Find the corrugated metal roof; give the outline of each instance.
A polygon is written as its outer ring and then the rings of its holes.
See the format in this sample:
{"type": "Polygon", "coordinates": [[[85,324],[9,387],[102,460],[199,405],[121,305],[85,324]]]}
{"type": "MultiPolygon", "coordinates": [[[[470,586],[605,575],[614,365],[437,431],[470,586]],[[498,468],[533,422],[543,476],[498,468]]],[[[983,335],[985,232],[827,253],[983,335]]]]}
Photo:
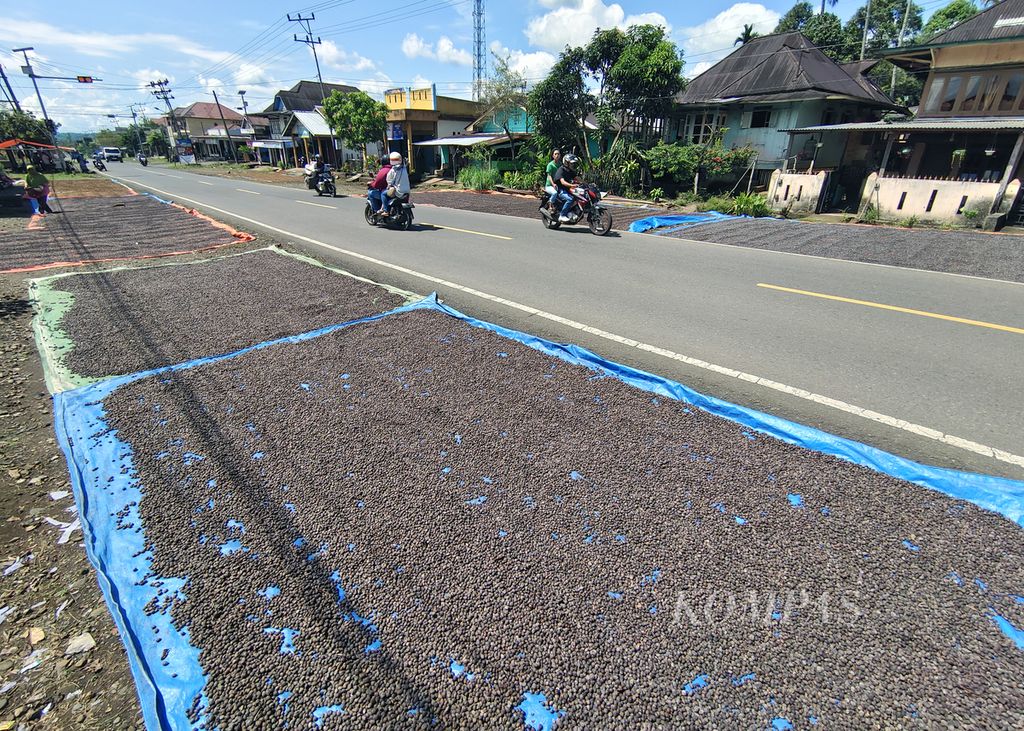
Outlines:
{"type": "Polygon", "coordinates": [[[715,104],[727,99],[747,98],[754,102],[767,95],[790,95],[801,92],[809,96],[842,96],[864,101],[879,107],[900,108],[865,77],[852,75],[815,47],[813,43],[798,31],[762,36],[746,43],[707,71],[692,80],[685,91],[675,100],[681,104],[715,104]]]}
{"type": "Polygon", "coordinates": [[[325,119],[319,112],[301,111],[297,111],[293,113],[297,121],[313,136],[330,136],[330,129],[325,119]]]}
{"type": "Polygon", "coordinates": [[[1024,117],[994,118],[977,118],[927,119],[888,123],[883,121],[868,123],[851,123],[831,125],[822,125],[782,130],[791,133],[805,133],[823,131],[876,131],[880,132],[893,131],[961,131],[1024,130],[1024,117]]]}
{"type": "Polygon", "coordinates": [[[1024,0],[1005,0],[984,11],[935,36],[927,41],[926,45],[956,43],[1024,36],[1024,0]]]}
{"type": "Polygon", "coordinates": [[[491,143],[499,139],[508,139],[503,135],[460,135],[458,136],[448,137],[413,143],[418,146],[457,146],[468,147],[483,143],[491,143]]]}

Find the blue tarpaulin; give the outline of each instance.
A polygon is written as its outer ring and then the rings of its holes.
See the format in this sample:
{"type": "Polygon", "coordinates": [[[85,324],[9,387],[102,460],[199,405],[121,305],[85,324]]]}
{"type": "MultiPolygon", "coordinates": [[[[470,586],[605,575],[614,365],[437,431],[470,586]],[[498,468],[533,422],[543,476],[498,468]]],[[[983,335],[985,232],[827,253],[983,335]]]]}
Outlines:
{"type": "Polygon", "coordinates": [[[130,446],[107,428],[103,400],[120,386],[144,378],[235,358],[255,350],[313,339],[349,326],[419,309],[438,311],[523,344],[564,361],[586,367],[655,394],[689,403],[729,420],[785,441],[862,465],[998,513],[1024,527],[1024,482],[927,466],[860,443],[696,392],[679,383],[607,360],[573,344],[561,344],[471,318],[439,303],[435,294],[422,300],[386,313],[252,346],[232,353],[109,379],[54,395],[56,435],[66,457],[81,518],[87,554],[97,570],[100,585],[126,648],[147,729],[193,729],[187,713],[197,699],[201,719],[205,708],[204,677],[198,650],[190,644],[187,631],[177,630],[166,613],[145,614],[146,602],[182,595],[187,577],[154,577],[151,572],[152,555],[147,549],[137,510],[142,491],[135,474],[130,446]],[[120,530],[114,516],[127,509],[133,528],[120,530]]]}
{"type": "MultiPolygon", "coordinates": [[[[629,231],[636,233],[642,233],[656,229],[669,228],[672,232],[704,224],[733,219],[738,217],[723,214],[713,211],[701,213],[653,216],[636,220],[630,224],[629,231]]],[[[660,230],[655,232],[659,234],[669,232],[660,230]]]]}

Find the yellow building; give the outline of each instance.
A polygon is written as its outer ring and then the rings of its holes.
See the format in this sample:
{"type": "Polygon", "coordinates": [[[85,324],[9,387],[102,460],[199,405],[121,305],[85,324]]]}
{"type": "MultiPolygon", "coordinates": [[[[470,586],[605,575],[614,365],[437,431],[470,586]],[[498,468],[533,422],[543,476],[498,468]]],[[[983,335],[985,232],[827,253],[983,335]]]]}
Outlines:
{"type": "Polygon", "coordinates": [[[439,167],[439,153],[435,147],[414,147],[417,143],[461,133],[468,124],[479,118],[483,107],[478,103],[468,100],[438,95],[433,85],[422,89],[401,88],[388,90],[384,95],[388,113],[388,138],[390,150],[401,152],[409,161],[410,171],[429,173],[439,167]]]}

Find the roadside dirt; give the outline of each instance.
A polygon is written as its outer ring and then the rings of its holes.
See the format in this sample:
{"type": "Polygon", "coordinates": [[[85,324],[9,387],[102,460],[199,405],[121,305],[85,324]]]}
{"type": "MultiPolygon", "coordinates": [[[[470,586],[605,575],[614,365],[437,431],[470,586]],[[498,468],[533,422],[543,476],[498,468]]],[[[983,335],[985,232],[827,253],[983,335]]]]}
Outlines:
{"type": "Polygon", "coordinates": [[[45,387],[31,327],[32,311],[23,277],[0,276],[0,329],[4,333],[0,350],[0,509],[6,517],[0,525],[0,540],[3,546],[0,568],[0,713],[0,729],[142,729],[141,715],[122,645],[85,554],[65,463],[53,435],[51,399],[45,387]],[[69,655],[68,650],[73,640],[82,647],[95,646],[69,655]]]}

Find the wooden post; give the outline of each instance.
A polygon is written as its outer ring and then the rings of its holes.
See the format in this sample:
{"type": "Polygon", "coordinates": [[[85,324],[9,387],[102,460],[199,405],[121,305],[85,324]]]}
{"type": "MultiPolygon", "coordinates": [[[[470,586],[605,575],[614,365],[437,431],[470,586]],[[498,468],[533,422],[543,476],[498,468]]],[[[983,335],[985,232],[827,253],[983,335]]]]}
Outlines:
{"type": "Polygon", "coordinates": [[[878,174],[878,178],[880,179],[884,177],[887,164],[889,160],[891,152],[895,139],[895,133],[890,133],[887,138],[887,142],[878,174]]]}
{"type": "Polygon", "coordinates": [[[294,164],[296,168],[300,167],[298,163],[297,147],[293,141],[292,150],[293,154],[293,158],[294,164]]]}
{"type": "Polygon", "coordinates": [[[303,137],[302,139],[305,151],[305,157],[308,163],[310,159],[310,155],[308,143],[308,137],[303,137]]]}
{"type": "Polygon", "coordinates": [[[1001,205],[1004,197],[1011,177],[1020,161],[1022,153],[1024,150],[1024,132],[1021,132],[1018,136],[1014,147],[1012,151],[990,211],[992,213],[996,213],[1001,205]]]}
{"type": "Polygon", "coordinates": [[[411,122],[406,122],[405,127],[405,132],[407,148],[407,162],[408,170],[410,174],[415,171],[414,164],[413,152],[412,129],[411,122]]]}

